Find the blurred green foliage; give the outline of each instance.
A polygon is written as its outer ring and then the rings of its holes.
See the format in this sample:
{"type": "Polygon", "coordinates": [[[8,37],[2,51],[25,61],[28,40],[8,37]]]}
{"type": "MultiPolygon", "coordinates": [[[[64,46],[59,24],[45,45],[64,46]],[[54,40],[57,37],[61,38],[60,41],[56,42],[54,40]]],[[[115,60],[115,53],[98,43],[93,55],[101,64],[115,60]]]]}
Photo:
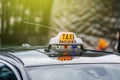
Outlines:
{"type": "Polygon", "coordinates": [[[107,39],[109,42],[114,37],[115,31],[116,18],[117,18],[120,12],[120,1],[118,0],[70,0],[0,0],[0,37],[1,45],[8,44],[12,45],[13,44],[19,45],[23,43],[27,43],[33,45],[43,45],[48,43],[50,38],[56,35],[58,32],[63,31],[70,31],[74,32],[80,37],[84,40],[85,45],[89,46],[87,47],[93,46],[98,44],[94,43],[97,42],[98,38],[102,37],[107,39]],[[24,23],[24,22],[28,22],[42,25],[53,26],[49,28],[43,26],[33,25],[24,23]]]}
{"type": "Polygon", "coordinates": [[[17,44],[28,43],[33,45],[46,44],[46,42],[48,41],[48,37],[49,32],[48,28],[43,27],[41,26],[37,26],[24,23],[25,22],[30,22],[38,24],[47,25],[49,25],[51,12],[51,8],[52,6],[53,0],[1,0],[0,2],[1,6],[0,10],[1,14],[0,13],[1,27],[0,25],[1,29],[0,34],[1,40],[1,44],[17,44]]]}

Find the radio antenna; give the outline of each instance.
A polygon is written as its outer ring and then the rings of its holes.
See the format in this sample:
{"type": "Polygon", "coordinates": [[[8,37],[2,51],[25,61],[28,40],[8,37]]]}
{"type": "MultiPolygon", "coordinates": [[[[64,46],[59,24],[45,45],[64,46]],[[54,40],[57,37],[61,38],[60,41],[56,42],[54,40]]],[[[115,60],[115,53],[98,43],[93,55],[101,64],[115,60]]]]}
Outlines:
{"type": "Polygon", "coordinates": [[[45,25],[38,24],[36,23],[28,22],[24,22],[22,23],[33,25],[45,27],[56,31],[59,32],[61,31],[57,29],[57,28],[45,25]]]}

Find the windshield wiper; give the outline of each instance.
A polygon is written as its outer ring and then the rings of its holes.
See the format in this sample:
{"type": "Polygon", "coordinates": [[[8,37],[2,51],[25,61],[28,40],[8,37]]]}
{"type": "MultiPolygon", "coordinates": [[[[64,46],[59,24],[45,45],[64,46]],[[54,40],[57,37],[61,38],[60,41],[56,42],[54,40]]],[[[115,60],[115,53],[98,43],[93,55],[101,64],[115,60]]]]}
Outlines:
{"type": "Polygon", "coordinates": [[[72,56],[75,57],[73,56],[84,57],[97,57],[107,55],[113,54],[118,55],[120,55],[120,53],[114,52],[105,51],[91,50],[87,49],[79,50],[74,50],[70,49],[72,50],[59,50],[53,51],[55,50],[50,50],[50,52],[49,53],[45,53],[50,57],[54,57],[65,56],[72,56]],[[66,55],[62,54],[65,52],[69,53],[66,55]],[[75,52],[73,55],[72,52],[75,52]]]}
{"type": "Polygon", "coordinates": [[[120,55],[120,53],[116,52],[103,51],[93,50],[86,49],[82,51],[82,56],[89,57],[95,57],[107,55],[113,54],[118,55],[120,55]]]}

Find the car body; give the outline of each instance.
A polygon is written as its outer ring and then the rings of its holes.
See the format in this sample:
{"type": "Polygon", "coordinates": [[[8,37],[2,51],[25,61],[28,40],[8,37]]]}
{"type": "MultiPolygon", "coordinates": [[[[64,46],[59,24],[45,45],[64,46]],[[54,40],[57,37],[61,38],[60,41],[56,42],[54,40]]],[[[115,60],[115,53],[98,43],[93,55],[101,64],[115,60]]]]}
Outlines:
{"type": "MultiPolygon", "coordinates": [[[[8,52],[1,52],[0,55],[0,64],[7,66],[12,72],[16,78],[13,78],[15,77],[10,78],[7,76],[3,76],[9,78],[5,80],[43,80],[41,79],[45,80],[50,79],[48,80],[60,80],[60,79],[64,80],[66,79],[73,80],[71,79],[78,80],[78,78],[80,78],[77,73],[75,76],[75,72],[77,72],[80,74],[84,73],[84,77],[81,76],[81,78],[82,80],[86,80],[89,79],[85,77],[90,77],[90,78],[90,80],[98,80],[96,79],[104,80],[102,79],[110,80],[111,77],[106,78],[103,77],[110,76],[114,71],[114,75],[112,77],[115,80],[119,80],[118,77],[118,73],[120,73],[119,69],[120,65],[120,59],[119,55],[111,54],[106,55],[97,57],[93,57],[77,56],[73,56],[73,60],[63,61],[58,60],[58,57],[50,57],[47,55],[45,53],[44,49],[34,49],[32,50],[24,50],[8,52]],[[109,71],[108,67],[109,68],[114,70],[113,71],[109,71]],[[79,69],[80,69],[80,71],[76,70],[79,69]],[[118,71],[116,74],[115,71],[118,71]],[[91,72],[88,71],[92,70],[91,71],[91,72]],[[64,76],[65,74],[67,76],[64,76]],[[59,79],[56,78],[59,77],[59,79]],[[108,68],[108,72],[107,70],[108,68]],[[62,75],[63,73],[64,75],[62,75]],[[73,74],[73,78],[72,76],[73,74]],[[51,79],[50,78],[51,75],[51,79]],[[76,79],[75,77],[76,75],[76,79]],[[48,76],[50,77],[47,77],[48,76]]],[[[4,70],[0,72],[2,72],[8,74],[4,70]]],[[[101,54],[103,52],[95,52],[101,54]]],[[[88,53],[90,53],[89,50],[88,53]]],[[[92,55],[94,55],[93,53],[92,55]]],[[[8,72],[10,72],[9,70],[8,72]]],[[[2,80],[4,80],[3,78],[2,80]]]]}
{"type": "MultiPolygon", "coordinates": [[[[33,46],[27,46],[12,48],[0,49],[0,80],[119,80],[120,78],[119,73],[120,75],[120,68],[119,70],[120,64],[120,60],[119,53],[103,51],[99,51],[93,50],[84,49],[81,42],[77,41],[73,38],[75,40],[73,41],[66,40],[63,44],[64,40],[63,39],[62,44],[59,45],[57,41],[57,45],[56,43],[50,41],[50,43],[53,43],[47,46],[49,47],[33,46]],[[71,42],[73,42],[73,43],[67,44],[69,43],[66,44],[66,41],[71,42]],[[74,41],[75,42],[77,42],[80,44],[75,43],[74,45],[74,41]]],[[[76,40],[81,40],[77,38],[76,40]]]]}

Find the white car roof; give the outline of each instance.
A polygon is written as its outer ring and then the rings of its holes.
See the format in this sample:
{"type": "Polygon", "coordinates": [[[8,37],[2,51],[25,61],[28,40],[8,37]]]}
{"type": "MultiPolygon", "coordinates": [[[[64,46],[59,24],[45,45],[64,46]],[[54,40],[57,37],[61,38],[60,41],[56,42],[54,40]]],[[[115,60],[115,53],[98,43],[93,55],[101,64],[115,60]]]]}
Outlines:
{"type": "Polygon", "coordinates": [[[72,59],[74,60],[68,61],[60,61],[56,59],[58,58],[48,57],[47,55],[41,52],[44,52],[44,50],[40,50],[36,51],[37,50],[32,50],[30,51],[26,51],[22,52],[24,51],[15,53],[13,54],[18,57],[24,62],[25,66],[29,66],[40,65],[45,65],[60,64],[64,64],[79,63],[99,63],[97,64],[102,63],[120,63],[120,57],[116,55],[112,54],[104,56],[96,57],[76,57],[72,59]]]}

